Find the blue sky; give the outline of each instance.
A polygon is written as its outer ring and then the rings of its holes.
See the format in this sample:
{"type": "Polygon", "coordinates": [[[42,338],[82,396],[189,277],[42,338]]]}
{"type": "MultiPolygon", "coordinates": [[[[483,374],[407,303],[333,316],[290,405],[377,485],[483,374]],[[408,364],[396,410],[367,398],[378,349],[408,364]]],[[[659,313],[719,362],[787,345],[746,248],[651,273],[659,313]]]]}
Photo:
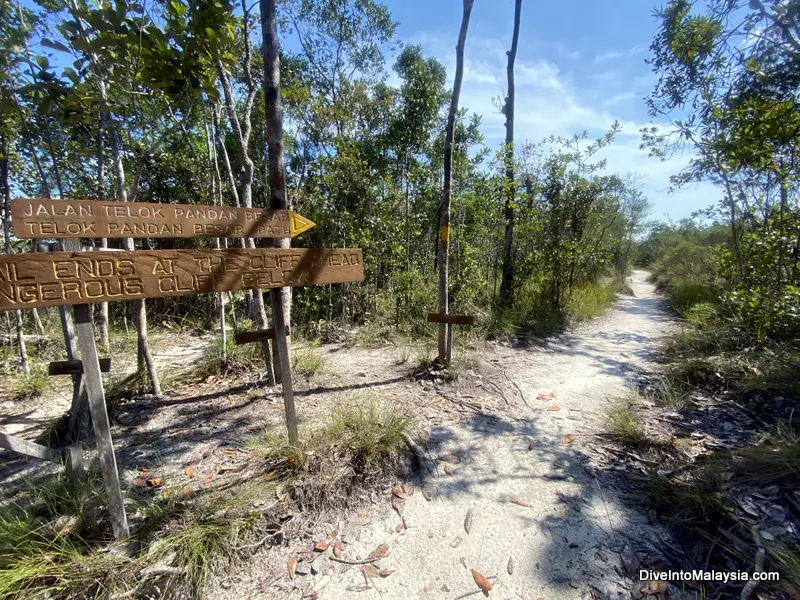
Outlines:
{"type": "MultiPolygon", "coordinates": [[[[565,0],[561,2],[523,0],[519,47],[516,66],[516,141],[535,141],[552,134],[566,136],[586,129],[595,137],[605,131],[616,118],[622,125],[622,132],[605,154],[609,172],[634,174],[653,205],[652,217],[678,219],[716,202],[720,193],[707,182],[668,194],[669,176],[683,168],[689,157],[677,157],[665,162],[648,158],[646,151],[640,150],[640,128],[650,123],[643,97],[651,90],[655,78],[644,61],[658,25],[651,11],[658,4],[643,0],[565,0]]],[[[493,105],[493,98],[505,96],[506,52],[510,46],[514,5],[512,0],[475,0],[467,41],[465,74],[460,105],[483,115],[483,131],[487,144],[497,148],[504,136],[504,119],[493,105]]],[[[454,70],[456,41],[461,18],[460,0],[383,0],[399,23],[398,37],[406,43],[421,44],[426,55],[434,55],[446,66],[451,83],[454,70]]]]}

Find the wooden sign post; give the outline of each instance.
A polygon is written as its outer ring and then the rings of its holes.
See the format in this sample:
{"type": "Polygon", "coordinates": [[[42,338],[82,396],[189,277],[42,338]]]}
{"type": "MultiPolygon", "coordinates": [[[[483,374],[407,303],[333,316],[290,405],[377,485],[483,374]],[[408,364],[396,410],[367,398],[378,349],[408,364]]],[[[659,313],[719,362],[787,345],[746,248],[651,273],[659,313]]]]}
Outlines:
{"type": "Polygon", "coordinates": [[[446,364],[450,365],[452,353],[452,341],[453,325],[474,325],[474,320],[473,316],[433,313],[428,313],[427,320],[430,323],[445,323],[447,328],[446,333],[446,364]]]}
{"type": "MultiPolygon", "coordinates": [[[[287,338],[279,287],[364,281],[362,250],[317,248],[305,249],[281,248],[80,252],[79,238],[104,237],[258,237],[291,238],[315,225],[291,210],[236,209],[214,206],[175,205],[77,200],[16,200],[10,201],[16,237],[24,238],[64,238],[64,252],[58,252],[0,256],[0,311],[28,308],[73,305],[81,361],[71,354],[68,361],[51,364],[53,374],[69,373],[76,377],[83,376],[97,441],[99,465],[103,476],[115,538],[122,539],[129,535],[101,376],[110,365],[101,363],[96,348],[90,308],[92,303],[264,288],[272,289],[273,329],[237,334],[236,344],[261,340],[265,354],[269,356],[269,340],[274,338],[283,380],[283,394],[290,443],[296,443],[298,438],[287,338]]],[[[37,450],[31,455],[53,459],[50,453],[37,450]]],[[[77,449],[69,449],[74,462],[79,462],[77,449]]],[[[28,446],[14,442],[15,451],[28,446]]]]}

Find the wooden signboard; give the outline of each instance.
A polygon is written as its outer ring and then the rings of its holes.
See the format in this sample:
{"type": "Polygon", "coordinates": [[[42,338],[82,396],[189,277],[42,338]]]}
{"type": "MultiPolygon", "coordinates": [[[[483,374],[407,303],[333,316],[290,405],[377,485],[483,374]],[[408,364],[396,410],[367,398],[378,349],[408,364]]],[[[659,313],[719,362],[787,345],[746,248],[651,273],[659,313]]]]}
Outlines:
{"type": "Polygon", "coordinates": [[[441,323],[446,325],[445,364],[450,364],[452,355],[453,335],[453,325],[474,325],[474,317],[467,315],[444,314],[436,313],[428,313],[427,320],[430,323],[441,323]]]}
{"type": "Polygon", "coordinates": [[[439,313],[428,313],[427,321],[431,323],[442,323],[464,325],[474,325],[474,317],[466,315],[457,315],[451,314],[443,315],[439,313]]]}
{"type": "Polygon", "coordinates": [[[261,238],[291,238],[313,227],[314,223],[291,210],[282,210],[235,208],[206,205],[182,205],[138,202],[126,203],[114,201],[86,200],[16,199],[10,202],[15,237],[22,238],[188,238],[194,237],[261,238]]]}
{"type": "MultiPolygon", "coordinates": [[[[49,363],[48,368],[48,375],[52,376],[65,375],[74,375],[83,373],[83,363],[79,360],[68,360],[66,361],[57,361],[49,363]]],[[[100,371],[103,373],[108,373],[111,369],[111,358],[99,358],[100,371]]]]}
{"type": "Polygon", "coordinates": [[[275,338],[275,332],[274,328],[269,328],[269,329],[236,333],[234,337],[234,341],[236,345],[243,345],[256,342],[261,342],[275,338]]]}
{"type": "Polygon", "coordinates": [[[95,252],[0,255],[0,310],[9,310],[162,297],[257,288],[272,288],[363,281],[363,258],[361,249],[294,249],[269,248],[261,249],[162,250],[146,251],[95,252]]]}

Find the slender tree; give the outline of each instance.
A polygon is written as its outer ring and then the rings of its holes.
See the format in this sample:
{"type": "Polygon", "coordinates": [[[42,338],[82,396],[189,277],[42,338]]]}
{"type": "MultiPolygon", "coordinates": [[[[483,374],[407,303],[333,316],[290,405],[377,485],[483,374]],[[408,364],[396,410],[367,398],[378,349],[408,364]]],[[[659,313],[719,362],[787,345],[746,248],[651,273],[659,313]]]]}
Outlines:
{"type": "MultiPolygon", "coordinates": [[[[279,46],[277,34],[275,0],[260,0],[262,27],[262,47],[264,67],[264,91],[267,120],[270,200],[270,207],[274,209],[285,209],[289,207],[287,197],[284,159],[283,118],[280,81],[280,69],[279,46]]],[[[271,290],[272,308],[276,334],[276,346],[279,350],[279,361],[281,372],[289,441],[293,444],[297,443],[298,437],[296,416],[292,392],[292,382],[288,342],[286,338],[288,314],[285,314],[285,299],[281,292],[282,288],[271,290]]],[[[289,247],[290,239],[282,238],[278,240],[277,247],[289,247]]]]}
{"type": "Polygon", "coordinates": [[[504,108],[505,118],[505,144],[504,151],[505,173],[505,203],[504,214],[506,223],[505,228],[502,277],[500,289],[500,303],[502,307],[507,308],[513,304],[514,288],[514,271],[515,265],[514,250],[514,212],[516,200],[515,168],[514,128],[515,92],[514,69],[517,52],[520,24],[522,0],[515,0],[514,22],[511,49],[507,54],[507,74],[508,90],[504,108]]]}
{"type": "MultiPolygon", "coordinates": [[[[442,197],[439,214],[439,243],[437,260],[439,268],[438,309],[440,314],[447,314],[449,310],[449,267],[450,212],[452,187],[453,150],[457,115],[464,68],[464,51],[467,32],[473,4],[473,0],[463,0],[463,12],[461,25],[456,48],[456,69],[446,129],[444,153],[444,177],[442,197]]],[[[438,355],[440,360],[444,360],[446,355],[446,325],[442,322],[439,327],[438,342],[438,355]]]]}

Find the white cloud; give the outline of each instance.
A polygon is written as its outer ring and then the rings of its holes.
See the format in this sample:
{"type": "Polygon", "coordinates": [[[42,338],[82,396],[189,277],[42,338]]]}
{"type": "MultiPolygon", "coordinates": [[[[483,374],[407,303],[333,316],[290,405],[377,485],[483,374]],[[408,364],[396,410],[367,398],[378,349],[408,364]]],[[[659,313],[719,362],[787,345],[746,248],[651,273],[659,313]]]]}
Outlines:
{"type": "Polygon", "coordinates": [[[594,63],[598,64],[611,61],[615,61],[622,58],[630,58],[646,51],[647,47],[643,45],[637,45],[625,50],[618,50],[610,51],[597,55],[593,59],[594,63]]]}
{"type": "Polygon", "coordinates": [[[520,62],[515,65],[515,83],[519,86],[525,86],[530,85],[534,87],[556,91],[563,90],[564,86],[557,66],[544,60],[539,59],[528,62],[520,62]]]}
{"type": "MultiPolygon", "coordinates": [[[[538,141],[551,135],[567,137],[587,129],[591,139],[603,134],[616,119],[621,123],[621,130],[616,141],[601,155],[608,160],[607,173],[636,174],[654,207],[653,216],[663,218],[666,213],[675,219],[687,216],[693,211],[715,203],[719,194],[711,184],[702,184],[669,194],[669,177],[682,169],[689,160],[685,157],[662,162],[649,158],[646,150],[640,150],[640,129],[645,126],[643,110],[636,110],[635,98],[644,96],[652,84],[652,76],[634,74],[619,70],[608,70],[589,76],[571,72],[568,62],[558,64],[540,57],[519,52],[515,70],[517,87],[516,100],[516,138],[520,144],[529,141],[538,141]]],[[[504,117],[499,112],[493,100],[506,94],[506,48],[503,40],[468,36],[460,106],[483,116],[481,129],[488,147],[498,148],[504,137],[504,117]]],[[[451,86],[455,63],[454,43],[451,38],[422,33],[415,36],[413,42],[421,44],[426,54],[433,54],[446,66],[451,86]]],[[[621,56],[632,56],[646,50],[643,45],[623,51],[621,56]]],[[[606,62],[610,57],[594,63],[606,62]]]]}
{"type": "Polygon", "coordinates": [[[595,56],[593,60],[594,63],[601,63],[606,62],[624,57],[626,53],[619,51],[610,51],[605,53],[595,56]]]}

